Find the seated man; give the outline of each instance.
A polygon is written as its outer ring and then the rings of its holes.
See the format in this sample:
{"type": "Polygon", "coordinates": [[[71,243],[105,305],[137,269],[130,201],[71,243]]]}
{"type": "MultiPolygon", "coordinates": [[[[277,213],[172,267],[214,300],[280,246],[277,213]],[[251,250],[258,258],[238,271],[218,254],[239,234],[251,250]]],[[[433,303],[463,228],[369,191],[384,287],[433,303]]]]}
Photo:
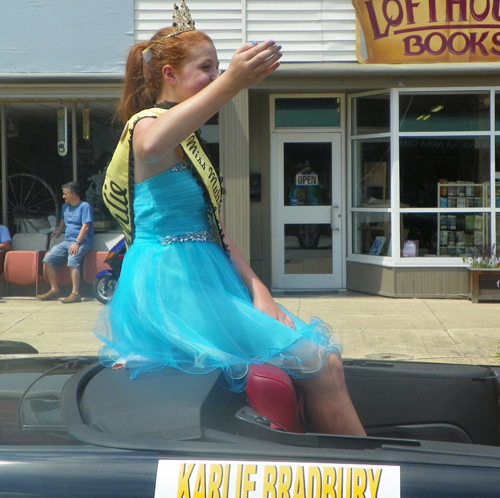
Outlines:
{"type": "Polygon", "coordinates": [[[66,298],[61,300],[62,303],[76,303],[82,301],[79,293],[81,265],[84,257],[91,249],[94,237],[93,226],[93,212],[91,206],[86,202],[80,200],[81,191],[79,185],[75,182],[71,182],[62,186],[63,198],[65,202],[62,208],[61,222],[59,228],[51,234],[51,238],[59,236],[66,225],[65,240],[52,248],[43,260],[44,267],[51,286],[50,292],[36,296],[41,300],[52,300],[58,298],[60,294],[56,273],[57,269],[66,261],[70,272],[72,284],[72,293],[66,298]]]}
{"type": "Polygon", "coordinates": [[[6,252],[10,250],[11,246],[11,242],[12,240],[9,231],[7,227],[3,225],[0,225],[0,251],[2,251],[6,252]]]}

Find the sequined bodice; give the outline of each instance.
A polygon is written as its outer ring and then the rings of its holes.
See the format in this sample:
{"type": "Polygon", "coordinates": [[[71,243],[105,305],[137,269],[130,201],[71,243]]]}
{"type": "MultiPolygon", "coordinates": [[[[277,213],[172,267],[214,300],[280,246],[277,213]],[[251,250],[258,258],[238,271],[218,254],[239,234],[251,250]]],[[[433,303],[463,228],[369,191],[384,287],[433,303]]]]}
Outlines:
{"type": "Polygon", "coordinates": [[[166,238],[193,232],[212,231],[207,217],[208,207],[204,199],[202,187],[198,185],[190,170],[177,166],[134,186],[135,240],[157,240],[162,241],[166,238]]]}

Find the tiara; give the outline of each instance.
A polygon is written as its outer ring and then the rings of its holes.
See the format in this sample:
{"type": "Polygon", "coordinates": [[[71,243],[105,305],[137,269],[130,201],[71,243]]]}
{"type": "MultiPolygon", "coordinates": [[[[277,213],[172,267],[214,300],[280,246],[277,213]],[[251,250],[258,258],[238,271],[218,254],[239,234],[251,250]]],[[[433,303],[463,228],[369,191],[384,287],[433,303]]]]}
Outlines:
{"type": "Polygon", "coordinates": [[[156,44],[172,36],[174,36],[184,32],[196,30],[195,23],[192,19],[188,8],[186,5],[184,0],[181,0],[180,7],[174,4],[174,11],[172,17],[174,21],[172,22],[173,32],[151,43],[142,53],[144,61],[149,62],[152,58],[151,48],[156,44]]]}

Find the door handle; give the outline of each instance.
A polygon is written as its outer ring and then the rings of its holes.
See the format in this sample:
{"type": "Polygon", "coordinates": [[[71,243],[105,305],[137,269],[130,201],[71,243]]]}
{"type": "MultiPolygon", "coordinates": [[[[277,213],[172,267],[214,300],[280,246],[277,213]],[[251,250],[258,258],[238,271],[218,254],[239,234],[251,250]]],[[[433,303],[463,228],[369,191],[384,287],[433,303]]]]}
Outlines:
{"type": "MultiPolygon", "coordinates": [[[[332,206],[330,210],[331,228],[332,231],[337,231],[341,229],[334,227],[334,209],[338,209],[340,207],[338,206],[332,206]]],[[[338,214],[337,217],[340,218],[342,214],[338,214]]]]}

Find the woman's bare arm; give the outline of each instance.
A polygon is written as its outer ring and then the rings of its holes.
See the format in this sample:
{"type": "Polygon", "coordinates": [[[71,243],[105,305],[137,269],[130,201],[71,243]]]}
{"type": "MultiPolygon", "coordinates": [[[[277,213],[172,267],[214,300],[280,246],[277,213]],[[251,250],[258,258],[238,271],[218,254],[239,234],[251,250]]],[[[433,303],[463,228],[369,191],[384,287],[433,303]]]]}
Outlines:
{"type": "Polygon", "coordinates": [[[154,163],[165,159],[184,140],[217,112],[243,89],[256,85],[277,69],[280,57],[279,48],[271,41],[258,44],[246,44],[236,51],[228,68],[221,76],[195,95],[180,103],[169,111],[156,119],[144,119],[138,123],[134,132],[134,148],[137,160],[146,163],[154,163]]]}

